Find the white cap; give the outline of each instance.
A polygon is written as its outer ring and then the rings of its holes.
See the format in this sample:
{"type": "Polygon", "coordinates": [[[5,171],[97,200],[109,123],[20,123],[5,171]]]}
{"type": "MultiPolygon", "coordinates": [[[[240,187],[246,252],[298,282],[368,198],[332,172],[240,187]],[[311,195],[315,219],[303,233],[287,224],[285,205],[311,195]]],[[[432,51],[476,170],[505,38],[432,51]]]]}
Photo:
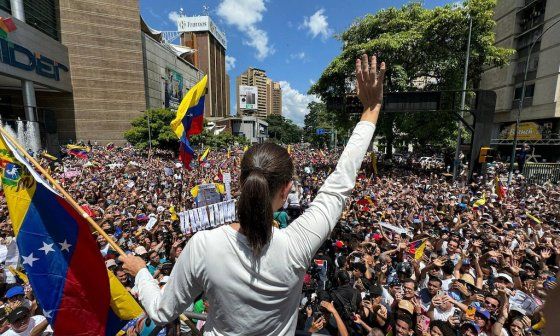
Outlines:
{"type": "Polygon", "coordinates": [[[140,256],[148,253],[145,247],[143,246],[138,246],[134,251],[137,256],[140,256]]]}
{"type": "Polygon", "coordinates": [[[509,283],[513,284],[514,283],[512,278],[509,274],[503,273],[499,273],[496,275],[496,279],[501,278],[502,278],[506,279],[509,283]]]}
{"type": "Polygon", "coordinates": [[[117,265],[114,259],[108,259],[110,260],[106,260],[105,263],[107,268],[115,266],[117,266],[117,265]]]}
{"type": "Polygon", "coordinates": [[[166,284],[169,280],[169,276],[165,276],[161,278],[159,282],[159,284],[166,284]]]}

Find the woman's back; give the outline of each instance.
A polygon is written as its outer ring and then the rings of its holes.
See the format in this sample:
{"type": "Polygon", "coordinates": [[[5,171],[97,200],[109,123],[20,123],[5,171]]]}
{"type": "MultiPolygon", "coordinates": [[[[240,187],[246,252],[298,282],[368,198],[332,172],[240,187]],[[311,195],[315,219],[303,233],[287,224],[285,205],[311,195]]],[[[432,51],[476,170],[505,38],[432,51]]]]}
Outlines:
{"type": "Polygon", "coordinates": [[[297,219],[285,229],[273,229],[270,242],[263,247],[259,257],[255,257],[247,237],[238,231],[238,226],[226,226],[207,231],[198,232],[186,245],[175,266],[162,296],[159,295],[159,288],[147,270],[139,272],[136,278],[142,304],[148,313],[155,321],[164,323],[171,320],[191,303],[194,298],[204,292],[210,303],[208,320],[205,327],[205,334],[212,335],[291,335],[295,332],[298,305],[301,295],[303,276],[316,252],[326,239],[336,224],[345,204],[346,198],[354,187],[356,176],[375,129],[372,123],[360,122],[356,127],[352,136],[334,171],[329,177],[308,209],[297,219]]]}
{"type": "MultiPolygon", "coordinates": [[[[293,334],[297,320],[297,308],[301,295],[303,278],[306,268],[296,266],[298,262],[290,254],[290,244],[284,230],[275,229],[271,240],[260,258],[256,262],[246,238],[230,226],[225,226],[214,230],[198,234],[191,250],[195,258],[204,256],[201,278],[210,305],[208,321],[205,327],[205,334],[250,335],[252,330],[255,334],[279,335],[293,334]]],[[[190,262],[198,262],[190,258],[190,262]]]]}

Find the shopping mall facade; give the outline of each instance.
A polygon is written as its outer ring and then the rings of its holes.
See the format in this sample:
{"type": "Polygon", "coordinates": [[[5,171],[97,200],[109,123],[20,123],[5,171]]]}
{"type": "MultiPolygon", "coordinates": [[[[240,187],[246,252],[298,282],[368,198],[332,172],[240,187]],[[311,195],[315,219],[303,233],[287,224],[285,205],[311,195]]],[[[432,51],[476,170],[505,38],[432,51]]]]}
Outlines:
{"type": "Polygon", "coordinates": [[[148,108],[175,107],[179,98],[205,74],[186,60],[192,49],[163,43],[159,35],[145,24],[141,18],[137,0],[112,1],[108,0],[0,0],[0,115],[2,125],[17,134],[29,149],[47,148],[54,151],[61,145],[73,141],[88,141],[104,144],[111,142],[124,143],[123,133],[129,128],[131,120],[143,114],[148,108]]]}

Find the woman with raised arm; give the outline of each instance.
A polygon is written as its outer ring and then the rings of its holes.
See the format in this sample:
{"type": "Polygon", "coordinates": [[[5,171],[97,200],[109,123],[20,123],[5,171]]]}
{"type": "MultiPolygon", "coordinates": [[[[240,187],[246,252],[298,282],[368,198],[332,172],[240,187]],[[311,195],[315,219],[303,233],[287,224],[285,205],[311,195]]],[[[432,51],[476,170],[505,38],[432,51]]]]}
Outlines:
{"type": "Polygon", "coordinates": [[[364,55],[356,61],[357,94],[364,107],[363,114],[338,162],[336,169],[327,179],[308,209],[287,228],[280,230],[273,227],[273,213],[283,205],[291,189],[294,166],[290,156],[284,148],[271,143],[256,145],[246,152],[241,163],[241,192],[238,202],[238,223],[196,233],[187,243],[172,272],[163,293],[147,269],[144,261],[140,258],[132,256],[121,257],[124,269],[134,277],[140,301],[150,318],[161,324],[171,322],[190,305],[203,291],[211,307],[205,327],[204,335],[293,335],[296,329],[298,305],[300,300],[304,274],[308,268],[314,255],[332,231],[355,184],[356,176],[373,135],[381,107],[385,64],[381,63],[378,73],[376,57],[364,55]]]}

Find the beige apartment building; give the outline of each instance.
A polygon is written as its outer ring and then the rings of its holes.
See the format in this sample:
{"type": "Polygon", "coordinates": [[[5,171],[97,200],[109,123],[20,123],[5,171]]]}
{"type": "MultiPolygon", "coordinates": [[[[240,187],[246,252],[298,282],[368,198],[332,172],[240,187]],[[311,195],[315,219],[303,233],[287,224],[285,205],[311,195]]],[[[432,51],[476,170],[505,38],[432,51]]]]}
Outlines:
{"type": "Polygon", "coordinates": [[[279,82],[273,82],[270,78],[267,81],[267,96],[268,108],[267,112],[271,115],[282,115],[282,90],[279,82]]]}
{"type": "Polygon", "coordinates": [[[520,101],[525,67],[528,60],[529,64],[526,86],[526,91],[520,125],[518,139],[536,146],[543,156],[550,156],[559,148],[551,145],[558,136],[560,125],[560,23],[550,29],[536,42],[529,60],[527,58],[530,46],[547,28],[560,19],[560,1],[554,0],[498,0],[494,15],[496,21],[495,34],[495,45],[515,49],[516,52],[508,66],[501,68],[490,68],[483,73],[480,88],[495,91],[497,95],[496,111],[494,120],[493,145],[506,147],[510,146],[514,136],[515,123],[520,101]]]}
{"type": "Polygon", "coordinates": [[[237,106],[238,114],[251,114],[256,113],[258,116],[263,118],[269,115],[275,114],[280,115],[282,114],[282,90],[280,84],[267,77],[266,71],[261,69],[250,67],[236,79],[237,99],[237,106]],[[257,107],[255,110],[247,111],[242,111],[240,104],[240,96],[239,87],[241,86],[249,86],[256,87],[258,95],[257,100],[257,107]]]}

